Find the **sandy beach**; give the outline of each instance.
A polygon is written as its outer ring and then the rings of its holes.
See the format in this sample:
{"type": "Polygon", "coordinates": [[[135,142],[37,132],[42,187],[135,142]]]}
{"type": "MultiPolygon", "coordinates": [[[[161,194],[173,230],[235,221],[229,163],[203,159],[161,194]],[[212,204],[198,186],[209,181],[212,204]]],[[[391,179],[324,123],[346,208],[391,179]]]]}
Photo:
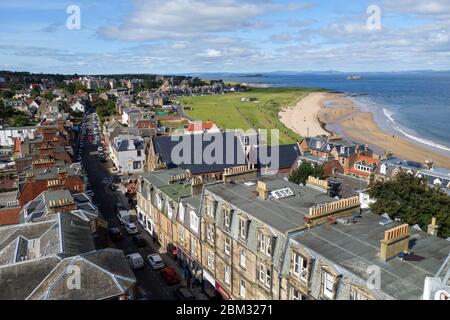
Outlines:
{"type": "Polygon", "coordinates": [[[368,112],[363,112],[342,94],[338,94],[322,92],[318,92],[309,95],[297,103],[295,107],[280,112],[280,119],[287,127],[303,136],[313,136],[323,134],[329,135],[331,134],[322,128],[321,123],[339,128],[344,138],[355,141],[365,143],[374,148],[384,151],[391,151],[396,156],[403,159],[411,160],[423,163],[428,159],[432,159],[436,166],[441,167],[450,168],[450,158],[446,156],[420,145],[402,136],[395,136],[382,130],[375,121],[372,114],[368,112]],[[331,101],[333,102],[325,107],[326,101],[331,101]]]}
{"type": "Polygon", "coordinates": [[[325,92],[315,92],[309,94],[304,98],[297,102],[297,104],[293,107],[283,109],[279,114],[281,122],[287,127],[302,136],[330,135],[330,133],[322,128],[317,116],[324,105],[326,101],[330,101],[339,98],[339,95],[325,92]]]}

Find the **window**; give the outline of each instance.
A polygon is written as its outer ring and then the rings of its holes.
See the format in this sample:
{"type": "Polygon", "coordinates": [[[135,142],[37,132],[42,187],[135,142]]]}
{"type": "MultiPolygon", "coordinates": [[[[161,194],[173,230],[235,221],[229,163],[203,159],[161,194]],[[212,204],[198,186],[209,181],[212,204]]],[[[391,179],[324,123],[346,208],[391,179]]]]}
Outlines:
{"type": "Polygon", "coordinates": [[[171,204],[169,203],[167,203],[167,210],[168,218],[171,219],[172,219],[173,213],[173,208],[171,204]]]}
{"type": "Polygon", "coordinates": [[[208,199],[207,204],[207,215],[213,218],[214,218],[214,214],[216,203],[216,201],[212,199],[208,199]]]}
{"type": "Polygon", "coordinates": [[[322,145],[320,141],[316,141],[316,148],[319,149],[320,149],[322,145]]]}
{"type": "Polygon", "coordinates": [[[185,242],[185,236],[184,229],[183,227],[179,227],[178,231],[179,239],[180,242],[183,243],[185,242]]]}
{"type": "Polygon", "coordinates": [[[209,250],[208,249],[207,256],[207,261],[208,267],[212,270],[214,270],[214,260],[215,256],[213,251],[209,250]]]}
{"type": "Polygon", "coordinates": [[[133,168],[134,170],[138,170],[142,168],[141,163],[140,161],[134,161],[133,164],[133,168]]]}
{"type": "Polygon", "coordinates": [[[323,271],[322,276],[323,274],[323,287],[322,289],[324,296],[330,299],[333,299],[334,297],[334,289],[335,279],[333,275],[327,272],[323,271]]]}
{"type": "Polygon", "coordinates": [[[190,213],[190,226],[192,230],[198,233],[199,223],[199,219],[197,215],[196,216],[195,211],[191,210],[190,213]]]}
{"type": "Polygon", "coordinates": [[[246,250],[242,249],[240,251],[240,266],[245,269],[246,267],[246,258],[245,251],[246,250]]]}
{"type": "Polygon", "coordinates": [[[294,253],[294,262],[293,273],[300,279],[304,281],[307,281],[307,277],[308,261],[300,255],[296,253],[294,253]]]}
{"type": "Polygon", "coordinates": [[[303,300],[300,291],[294,288],[292,288],[291,291],[291,300],[303,300]]]}
{"type": "Polygon", "coordinates": [[[362,291],[360,289],[356,288],[353,286],[351,286],[350,289],[350,300],[369,300],[366,295],[364,295],[362,291]]]}
{"type": "Polygon", "coordinates": [[[185,212],[185,205],[181,202],[180,201],[179,208],[179,218],[181,222],[184,222],[185,212]]]}
{"type": "Polygon", "coordinates": [[[230,256],[231,254],[231,238],[227,237],[225,239],[224,247],[224,251],[226,255],[230,256]]]}
{"type": "Polygon", "coordinates": [[[259,266],[259,281],[267,287],[270,288],[271,286],[271,270],[268,268],[262,263],[260,263],[259,266]]]}
{"type": "Polygon", "coordinates": [[[231,270],[230,266],[226,265],[225,264],[224,271],[224,280],[225,284],[230,285],[231,283],[231,270]]]}
{"type": "Polygon", "coordinates": [[[242,239],[246,240],[247,236],[247,227],[248,221],[245,219],[241,218],[239,222],[240,222],[239,226],[239,230],[240,230],[239,234],[242,239]]]}
{"type": "Polygon", "coordinates": [[[343,154],[345,153],[345,147],[341,147],[340,149],[340,153],[343,154]]]}
{"type": "Polygon", "coordinates": [[[140,157],[142,156],[142,151],[141,150],[137,150],[137,156],[140,157]]]}
{"type": "Polygon", "coordinates": [[[162,205],[162,199],[161,194],[157,194],[156,197],[157,206],[161,211],[162,205]]]}
{"type": "Polygon", "coordinates": [[[271,256],[272,252],[272,237],[266,235],[260,232],[258,234],[258,244],[259,242],[258,248],[260,252],[268,256],[271,256]]]}
{"type": "Polygon", "coordinates": [[[245,280],[241,279],[240,282],[240,296],[245,299],[246,291],[246,289],[245,284],[246,286],[245,280]]]}
{"type": "Polygon", "coordinates": [[[197,257],[197,243],[194,237],[191,237],[191,255],[195,257],[197,257]]]}
{"type": "Polygon", "coordinates": [[[215,237],[214,232],[214,225],[210,224],[208,224],[207,227],[207,241],[213,244],[214,244],[215,237]]]}
{"type": "Polygon", "coordinates": [[[224,225],[225,229],[230,230],[231,224],[231,210],[229,209],[224,209],[224,225]]]}

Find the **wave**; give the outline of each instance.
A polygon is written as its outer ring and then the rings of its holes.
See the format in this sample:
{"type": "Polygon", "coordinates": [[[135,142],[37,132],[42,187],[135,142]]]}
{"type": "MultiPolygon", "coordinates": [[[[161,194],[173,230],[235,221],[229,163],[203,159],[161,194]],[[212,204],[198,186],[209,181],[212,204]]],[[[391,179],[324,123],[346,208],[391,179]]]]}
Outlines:
{"type": "Polygon", "coordinates": [[[386,117],[393,123],[395,123],[395,119],[392,117],[394,114],[394,113],[387,110],[388,109],[383,108],[383,112],[386,117]]]}
{"type": "MultiPolygon", "coordinates": [[[[420,143],[439,149],[450,152],[450,148],[441,144],[439,144],[430,140],[424,138],[418,137],[410,133],[409,133],[404,129],[397,125],[394,125],[394,129],[398,131],[402,134],[411,139],[420,143]]],[[[394,113],[384,108],[383,109],[383,114],[387,117],[389,121],[395,124],[396,124],[396,120],[393,117],[394,113]]]]}

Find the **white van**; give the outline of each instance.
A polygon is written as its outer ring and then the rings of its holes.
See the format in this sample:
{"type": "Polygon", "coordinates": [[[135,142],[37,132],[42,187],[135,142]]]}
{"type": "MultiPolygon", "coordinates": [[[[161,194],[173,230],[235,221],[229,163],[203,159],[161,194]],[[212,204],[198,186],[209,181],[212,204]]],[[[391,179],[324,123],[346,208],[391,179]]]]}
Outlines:
{"type": "Polygon", "coordinates": [[[132,269],[136,269],[143,268],[144,266],[144,260],[140,253],[134,253],[126,256],[127,259],[132,269]]]}
{"type": "Polygon", "coordinates": [[[120,223],[124,225],[129,223],[130,221],[130,219],[129,212],[125,210],[122,210],[117,213],[117,217],[120,222],[120,223]]]}

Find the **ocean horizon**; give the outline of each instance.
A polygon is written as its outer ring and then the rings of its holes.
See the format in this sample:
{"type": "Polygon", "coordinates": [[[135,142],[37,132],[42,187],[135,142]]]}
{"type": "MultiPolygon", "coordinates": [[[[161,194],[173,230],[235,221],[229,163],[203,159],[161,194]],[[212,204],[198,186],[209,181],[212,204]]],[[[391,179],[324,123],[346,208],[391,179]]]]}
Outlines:
{"type": "Polygon", "coordinates": [[[422,72],[416,71],[401,73],[397,72],[389,73],[359,73],[355,74],[347,73],[305,73],[291,74],[275,73],[231,74],[227,73],[201,74],[202,78],[209,79],[222,79],[226,81],[236,81],[258,87],[289,87],[318,88],[331,91],[341,92],[348,95],[354,102],[356,106],[373,114],[375,120],[382,129],[392,134],[403,136],[413,142],[445,155],[450,155],[450,72],[422,72]],[[360,75],[362,80],[347,80],[348,75],[360,75]]]}

